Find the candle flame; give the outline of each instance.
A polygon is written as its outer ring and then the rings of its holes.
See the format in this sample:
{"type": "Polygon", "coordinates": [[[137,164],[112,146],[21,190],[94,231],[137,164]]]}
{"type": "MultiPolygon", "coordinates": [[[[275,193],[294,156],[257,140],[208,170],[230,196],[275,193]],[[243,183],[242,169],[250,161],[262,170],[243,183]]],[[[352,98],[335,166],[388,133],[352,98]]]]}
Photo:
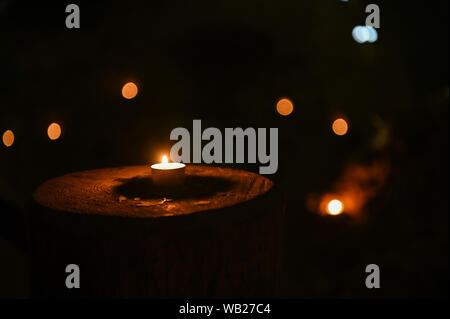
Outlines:
{"type": "Polygon", "coordinates": [[[375,161],[370,164],[349,164],[344,170],[341,176],[335,181],[331,187],[331,191],[323,194],[308,194],[306,201],[306,207],[312,212],[317,212],[322,215],[334,215],[345,214],[359,219],[367,217],[361,213],[370,199],[374,198],[385,183],[390,171],[390,162],[386,161],[375,161]]]}
{"type": "Polygon", "coordinates": [[[165,154],[162,158],[162,163],[168,163],[168,158],[165,154]]]}
{"type": "Polygon", "coordinates": [[[328,204],[327,208],[330,215],[339,215],[343,210],[343,206],[342,202],[336,199],[332,199],[328,204]]]}

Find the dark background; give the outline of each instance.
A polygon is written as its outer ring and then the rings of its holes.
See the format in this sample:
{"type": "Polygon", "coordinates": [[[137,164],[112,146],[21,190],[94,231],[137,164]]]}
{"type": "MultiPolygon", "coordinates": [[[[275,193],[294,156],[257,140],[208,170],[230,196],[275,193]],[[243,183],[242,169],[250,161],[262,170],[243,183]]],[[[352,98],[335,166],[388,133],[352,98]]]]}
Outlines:
{"type": "MultiPolygon", "coordinates": [[[[279,171],[271,178],[281,186],[287,197],[285,264],[280,296],[292,298],[417,297],[448,297],[448,24],[448,1],[341,1],[337,0],[305,1],[111,1],[105,2],[77,1],[81,11],[81,29],[65,28],[65,2],[53,3],[0,0],[0,131],[13,130],[16,138],[13,147],[0,146],[0,297],[29,297],[29,284],[25,211],[33,190],[47,178],[82,169],[152,163],[171,148],[170,131],[178,125],[192,130],[192,119],[202,119],[202,127],[279,127],[279,171]],[[364,197],[364,204],[357,215],[322,216],[306,205],[311,194],[324,194],[336,186],[352,165],[369,168],[372,163],[383,163],[383,180],[371,195],[364,197]],[[373,2],[381,7],[381,23],[378,42],[361,44],[354,41],[351,34],[353,26],[365,24],[365,6],[373,2]],[[381,289],[369,290],[364,286],[366,264],[377,263],[381,269],[381,289]],[[349,120],[350,130],[346,136],[335,136],[331,130],[331,122],[340,114],[349,120]],[[295,105],[295,111],[285,118],[277,114],[275,106],[279,97],[289,97],[295,105]],[[128,81],[134,81],[140,89],[136,98],[128,101],[121,96],[121,87],[128,81]],[[45,132],[51,122],[61,123],[62,137],[51,142],[45,132]]],[[[235,164],[230,166],[257,171],[258,165],[235,164]]]]}

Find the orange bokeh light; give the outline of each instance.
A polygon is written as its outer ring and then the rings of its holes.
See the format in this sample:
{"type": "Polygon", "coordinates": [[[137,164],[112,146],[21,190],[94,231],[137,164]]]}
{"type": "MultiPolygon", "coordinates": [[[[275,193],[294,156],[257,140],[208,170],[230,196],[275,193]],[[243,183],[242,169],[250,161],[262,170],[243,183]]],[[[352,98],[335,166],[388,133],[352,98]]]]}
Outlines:
{"type": "Polygon", "coordinates": [[[328,203],[327,208],[328,214],[333,215],[337,215],[341,214],[343,210],[343,206],[342,202],[336,199],[333,199],[328,203]]]}
{"type": "Polygon", "coordinates": [[[127,99],[131,99],[135,97],[137,95],[138,91],[138,89],[135,83],[131,82],[129,82],[125,84],[122,89],[122,96],[127,99]]]}
{"type": "Polygon", "coordinates": [[[348,131],[348,126],[347,122],[343,119],[341,118],[339,118],[335,120],[332,125],[332,129],[335,134],[340,136],[345,135],[348,131]]]}
{"type": "Polygon", "coordinates": [[[277,103],[277,107],[276,105],[277,111],[280,115],[287,116],[291,114],[293,112],[294,108],[293,104],[290,100],[286,98],[281,98],[277,103]]]}
{"type": "Polygon", "coordinates": [[[14,134],[11,130],[8,130],[4,132],[2,137],[3,143],[6,147],[9,147],[13,145],[15,137],[14,134]]]}
{"type": "Polygon", "coordinates": [[[48,136],[51,140],[55,140],[59,138],[60,138],[61,134],[61,129],[60,125],[56,123],[53,123],[49,125],[47,132],[48,136]]]}

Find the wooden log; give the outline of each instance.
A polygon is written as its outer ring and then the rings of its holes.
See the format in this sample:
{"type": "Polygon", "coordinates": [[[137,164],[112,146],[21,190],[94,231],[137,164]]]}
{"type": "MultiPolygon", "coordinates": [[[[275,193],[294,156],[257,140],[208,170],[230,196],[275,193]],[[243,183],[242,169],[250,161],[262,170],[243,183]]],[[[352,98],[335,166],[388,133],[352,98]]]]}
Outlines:
{"type": "Polygon", "coordinates": [[[95,170],[79,172],[52,179],[41,185],[34,194],[33,207],[30,211],[33,293],[37,297],[184,298],[259,297],[276,297],[283,251],[283,232],[284,206],[282,197],[272,181],[260,175],[240,170],[187,164],[185,184],[181,187],[162,191],[153,186],[149,166],[138,166],[95,170]],[[80,268],[80,289],[68,289],[65,285],[66,274],[65,269],[68,264],[77,264],[80,268]]]}

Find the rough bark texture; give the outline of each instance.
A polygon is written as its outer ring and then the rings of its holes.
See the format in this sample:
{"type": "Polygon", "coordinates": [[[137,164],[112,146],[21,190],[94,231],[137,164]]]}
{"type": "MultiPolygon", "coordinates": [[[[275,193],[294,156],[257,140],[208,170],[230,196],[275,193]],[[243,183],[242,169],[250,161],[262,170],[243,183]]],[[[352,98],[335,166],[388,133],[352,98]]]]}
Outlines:
{"type": "Polygon", "coordinates": [[[207,166],[188,165],[186,169],[186,179],[183,187],[161,190],[152,185],[149,167],[139,166],[96,170],[73,173],[47,181],[35,191],[33,207],[30,211],[33,272],[33,291],[36,297],[194,298],[235,297],[273,297],[276,293],[282,257],[284,208],[281,196],[270,180],[259,175],[245,171],[207,166]],[[81,288],[68,290],[65,285],[65,269],[68,264],[78,264],[81,270],[81,288]]]}

